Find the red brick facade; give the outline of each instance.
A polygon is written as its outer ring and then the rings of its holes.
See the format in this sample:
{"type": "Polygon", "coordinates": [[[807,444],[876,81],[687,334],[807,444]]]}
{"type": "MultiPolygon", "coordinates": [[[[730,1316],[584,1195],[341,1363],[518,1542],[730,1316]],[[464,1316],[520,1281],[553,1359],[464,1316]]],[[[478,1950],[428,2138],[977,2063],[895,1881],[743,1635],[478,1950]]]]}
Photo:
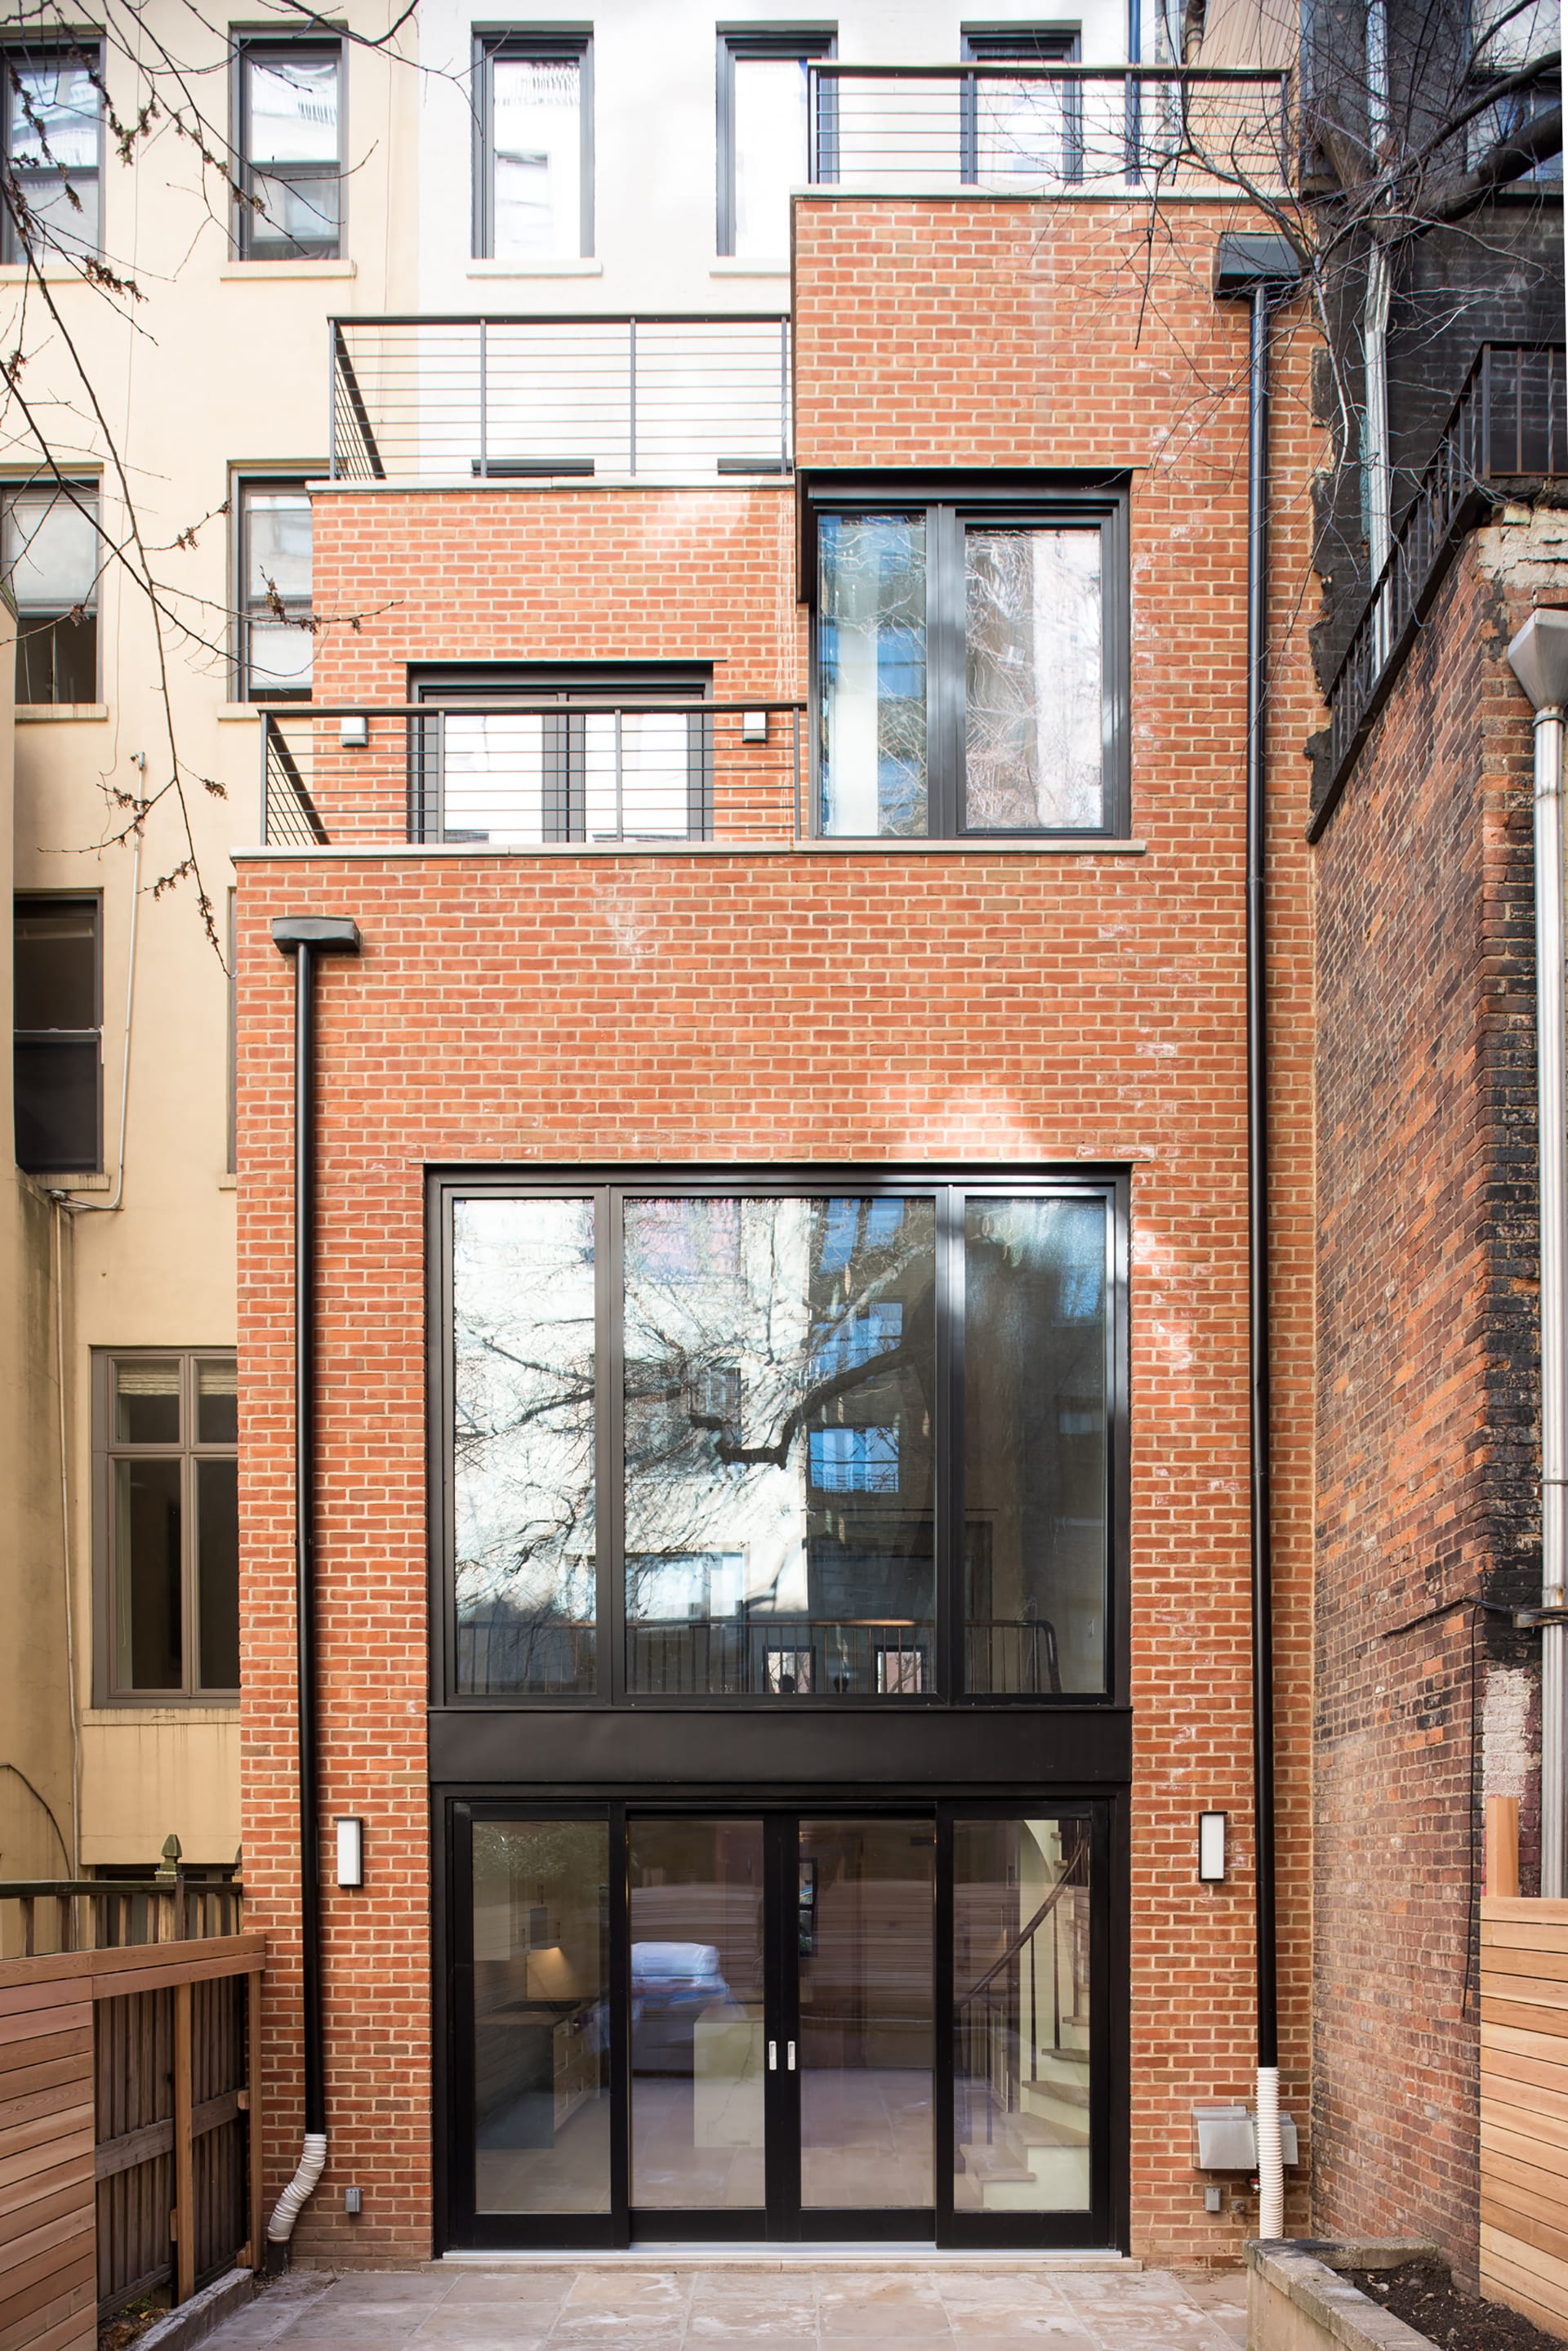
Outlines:
{"type": "MultiPolygon", "coordinates": [[[[1249,2095],[1253,2056],[1242,880],[1246,571],[1245,316],[1215,307],[1210,269],[1226,207],[1176,204],[1151,250],[1142,211],[1010,203],[796,204],[799,460],[802,465],[1009,465],[1126,468],[1132,479],[1133,853],[984,850],[248,857],[240,868],[245,1879],[276,1961],[267,1978],[272,2193],[298,2147],[290,1490],[290,973],[266,929],[280,912],[350,913],[365,951],[320,982],[323,1810],[368,1821],[366,1890],[327,1894],[325,1950],[332,2158],[296,2243],[305,2259],[364,2260],[430,2251],[432,2223],[423,1170],[586,1161],[1120,1162],[1132,1169],[1132,1792],[1131,2241],[1134,2252],[1186,2262],[1234,2257],[1249,2217],[1206,2217],[1189,2141],[1195,2102],[1249,2095]],[[1232,1822],[1232,1870],[1215,1888],[1196,1883],[1196,1813],[1217,1805],[1232,1822]],[[341,2188],[365,2189],[364,2218],[342,2217],[341,2188]]],[[[318,592],[325,606],[384,609],[323,643],[318,694],[402,700],[409,660],[711,658],[723,698],[805,687],[787,492],[337,489],[316,502],[318,592]]],[[[1271,615],[1277,643],[1272,886],[1282,1967],[1285,2105],[1304,2124],[1310,1972],[1309,1656],[1312,1543],[1309,855],[1301,838],[1301,743],[1316,716],[1302,621],[1307,568],[1305,332],[1281,335],[1274,451],[1279,501],[1271,615]]]]}
{"type": "MultiPolygon", "coordinates": [[[[1319,927],[1318,1166],[1320,1204],[1316,1769],[1317,1938],[1314,2006],[1314,2225],[1322,2233],[1431,2234],[1472,2281],[1478,2262],[1479,1833],[1482,1791],[1534,1795],[1532,1644],[1474,1604],[1521,1604],[1539,1597],[1537,1264],[1531,713],[1503,655],[1534,601],[1527,580],[1499,577],[1499,532],[1467,541],[1315,854],[1319,927]],[[1512,1706],[1488,1705],[1510,1674],[1512,1706]]],[[[1537,1868],[1538,1819],[1526,1816],[1526,1890],[1537,1868]]]]}

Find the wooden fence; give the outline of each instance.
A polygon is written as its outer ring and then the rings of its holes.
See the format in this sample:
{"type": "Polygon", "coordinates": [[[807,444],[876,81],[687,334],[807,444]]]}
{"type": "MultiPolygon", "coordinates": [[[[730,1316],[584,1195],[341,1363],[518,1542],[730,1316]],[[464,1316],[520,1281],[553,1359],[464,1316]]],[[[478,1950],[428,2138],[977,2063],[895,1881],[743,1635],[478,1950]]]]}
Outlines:
{"type": "Polygon", "coordinates": [[[254,2087],[259,2081],[259,1994],[265,1938],[239,1935],[63,1953],[0,1962],[0,2351],[93,2351],[99,2317],[167,2283],[173,2301],[186,2299],[207,2274],[262,2259],[260,2128],[254,2087]]]}
{"type": "MultiPolygon", "coordinates": [[[[1507,2304],[1547,2331],[1568,2338],[1568,1902],[1490,1893],[1482,1898],[1480,1931],[1480,2283],[1483,2294],[1507,2304]]],[[[1501,1869],[1488,1882],[1509,1882],[1501,1869]]]]}

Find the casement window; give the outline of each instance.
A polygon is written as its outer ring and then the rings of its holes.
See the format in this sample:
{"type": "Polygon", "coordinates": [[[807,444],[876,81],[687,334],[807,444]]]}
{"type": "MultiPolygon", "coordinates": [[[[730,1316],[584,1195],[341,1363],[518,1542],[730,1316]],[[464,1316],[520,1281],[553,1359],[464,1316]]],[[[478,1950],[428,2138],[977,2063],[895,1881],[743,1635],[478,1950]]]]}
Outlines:
{"type": "Polygon", "coordinates": [[[445,1679],[452,1698],[757,1702],[1104,1696],[1106,1690],[1120,1359],[1119,1195],[1115,1185],[1046,1180],[774,1183],[471,1184],[454,1176],[433,1194],[446,1321],[437,1443],[445,1556],[445,1679]]]}
{"type": "Polygon", "coordinates": [[[585,30],[487,31],[475,37],[473,64],[475,92],[474,250],[476,256],[527,263],[589,256],[594,251],[591,35],[585,30]]]}
{"type": "Polygon", "coordinates": [[[93,704],[98,695],[98,602],[104,549],[98,524],[99,493],[92,482],[52,483],[11,487],[0,492],[0,571],[16,606],[16,689],[17,703],[34,705],[93,704]]]}
{"type": "MultiPolygon", "coordinates": [[[[1069,183],[1082,177],[1083,139],[1080,91],[1073,82],[1019,78],[990,74],[965,78],[961,87],[961,179],[987,187],[1016,176],[1036,184],[1043,179],[1069,183]]],[[[1077,24],[966,26],[961,37],[962,57],[992,67],[1010,62],[1037,65],[1077,62],[1082,49],[1077,24]]]]}
{"type": "Polygon", "coordinates": [[[813,59],[834,57],[837,41],[833,26],[720,27],[718,37],[718,131],[717,251],[722,256],[767,263],[784,263],[790,251],[790,192],[807,180],[809,158],[809,65],[813,59]]]}
{"type": "Polygon", "coordinates": [[[997,484],[967,496],[909,497],[889,483],[881,496],[808,486],[807,558],[815,610],[815,825],[823,835],[909,838],[1113,834],[1126,829],[1127,573],[1125,496],[1116,492],[1033,496],[997,484]]]}
{"type": "Polygon", "coordinates": [[[20,894],[14,901],[14,1096],[16,1164],[37,1176],[94,1173],[101,1168],[101,901],[96,896],[20,894]]]}
{"type": "Polygon", "coordinates": [[[137,1351],[101,1353],[94,1357],[95,1564],[98,1605],[94,1687],[99,1702],[233,1698],[239,1687],[236,1358],[227,1351],[137,1351]]]}
{"type": "Polygon", "coordinates": [[[11,200],[4,205],[3,257],[6,262],[74,260],[99,255],[100,249],[102,107],[96,78],[101,71],[97,46],[42,47],[16,44],[0,47],[0,72],[5,80],[0,126],[4,135],[3,167],[11,200]]]}
{"type": "Polygon", "coordinates": [[[312,611],[312,507],[303,479],[264,477],[238,484],[236,503],[241,649],[240,698],[257,701],[308,698],[312,684],[314,636],[307,625],[312,611]]]}
{"type": "Polygon", "coordinates": [[[261,39],[241,42],[238,52],[238,141],[244,199],[238,205],[238,253],[251,260],[321,259],[336,257],[341,250],[343,176],[343,57],[339,41],[287,42],[261,39]]]}

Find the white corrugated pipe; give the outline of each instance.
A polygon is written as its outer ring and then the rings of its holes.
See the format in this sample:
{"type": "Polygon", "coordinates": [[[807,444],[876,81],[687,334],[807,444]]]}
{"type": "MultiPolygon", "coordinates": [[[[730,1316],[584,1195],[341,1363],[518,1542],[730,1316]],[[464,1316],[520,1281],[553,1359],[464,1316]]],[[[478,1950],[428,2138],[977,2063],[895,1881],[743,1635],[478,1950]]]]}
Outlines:
{"type": "Polygon", "coordinates": [[[1279,2241],[1284,2234],[1283,2199],[1284,2192],[1282,2151],[1280,2127],[1279,2072],[1276,2067],[1259,2067],[1257,2074],[1255,2129],[1260,2199],[1258,2234],[1262,2241],[1279,2241]]]}
{"type": "Polygon", "coordinates": [[[267,2224],[268,2241],[278,2244],[287,2243],[299,2213],[318,2182],[327,2160],[327,2138],[325,2133],[306,2133],[304,2139],[301,2158],[296,2174],[280,2196],[267,2224]]]}
{"type": "MultiPolygon", "coordinates": [[[[1534,612],[1509,645],[1509,661],[1534,707],[1534,838],[1537,1014],[1542,1454],[1542,1608],[1561,1611],[1568,1601],[1568,992],[1564,970],[1563,775],[1564,715],[1568,705],[1568,612],[1542,608],[1534,612]]],[[[1557,1898],[1568,1888],[1568,1626],[1561,1618],[1542,1627],[1542,1894],[1557,1898]]]]}

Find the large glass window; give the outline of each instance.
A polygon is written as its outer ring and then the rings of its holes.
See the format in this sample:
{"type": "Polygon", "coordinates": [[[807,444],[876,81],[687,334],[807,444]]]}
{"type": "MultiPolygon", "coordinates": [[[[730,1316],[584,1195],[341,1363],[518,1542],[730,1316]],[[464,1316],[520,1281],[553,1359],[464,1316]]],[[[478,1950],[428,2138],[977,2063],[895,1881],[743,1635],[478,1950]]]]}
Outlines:
{"type": "Polygon", "coordinates": [[[97,1171],[101,1165],[101,902],[97,898],[27,893],[14,902],[14,1110],[16,1161],[30,1173],[41,1176],[97,1171]]]}
{"type": "Polygon", "coordinates": [[[943,1185],[829,1192],[603,1187],[575,1196],[496,1192],[452,1198],[448,1432],[457,1695],[917,1702],[960,1690],[988,1698],[1095,1695],[1106,1690],[1113,1446],[1112,1202],[1105,1188],[943,1185]]]}
{"type": "Polygon", "coordinates": [[[836,39],[831,28],[722,29],[719,37],[719,120],[718,253],[765,264],[786,265],[790,249],[790,193],[807,180],[809,157],[809,61],[835,54],[836,39]]]}
{"type": "MultiPolygon", "coordinates": [[[[1014,78],[993,70],[964,78],[961,175],[965,182],[992,188],[1020,180],[1037,189],[1042,182],[1066,182],[1082,175],[1082,128],[1078,86],[1071,80],[1039,76],[1014,78]]],[[[966,26],[962,37],[962,56],[992,67],[1012,61],[1034,68],[1078,60],[1081,37],[1075,25],[966,26]]]]}
{"type": "Polygon", "coordinates": [[[239,1646],[236,1366],[232,1353],[105,1354],[96,1362],[97,1549],[103,1639],[94,1682],[101,1698],[147,1699],[234,1694],[239,1686],[239,1646]]]}
{"type": "Polygon", "coordinates": [[[590,69],[591,46],[588,35],[485,34],[476,41],[474,69],[476,86],[475,251],[478,256],[526,263],[589,256],[593,250],[590,69]]]}
{"type": "Polygon", "coordinates": [[[5,87],[0,101],[1,158],[15,205],[5,205],[0,255],[6,262],[83,261],[100,251],[101,103],[95,79],[100,58],[95,43],[87,48],[48,49],[17,47],[0,47],[0,73],[5,87]]]}
{"type": "Polygon", "coordinates": [[[243,699],[268,700],[308,698],[311,689],[315,637],[308,624],[312,607],[313,526],[311,503],[303,480],[266,478],[238,485],[238,515],[243,699]]]}
{"type": "Polygon", "coordinates": [[[909,512],[826,508],[816,518],[816,823],[822,834],[855,837],[1107,833],[1126,822],[1120,501],[1084,500],[1067,505],[928,506],[909,512]]]}
{"type": "Polygon", "coordinates": [[[0,573],[16,606],[16,691],[17,702],[31,705],[93,704],[98,694],[98,587],[104,559],[98,521],[99,497],[94,483],[49,483],[0,491],[0,573]]]}
{"type": "Polygon", "coordinates": [[[335,41],[290,44],[260,41],[243,44],[239,54],[241,164],[244,199],[239,206],[239,248],[243,258],[256,259],[334,258],[340,250],[343,172],[340,44],[335,41]]]}

